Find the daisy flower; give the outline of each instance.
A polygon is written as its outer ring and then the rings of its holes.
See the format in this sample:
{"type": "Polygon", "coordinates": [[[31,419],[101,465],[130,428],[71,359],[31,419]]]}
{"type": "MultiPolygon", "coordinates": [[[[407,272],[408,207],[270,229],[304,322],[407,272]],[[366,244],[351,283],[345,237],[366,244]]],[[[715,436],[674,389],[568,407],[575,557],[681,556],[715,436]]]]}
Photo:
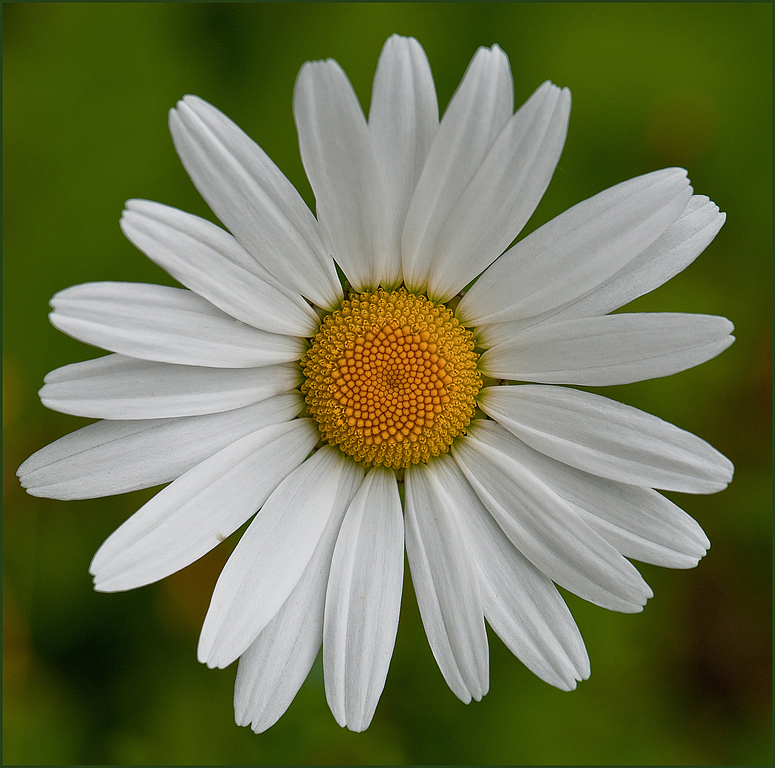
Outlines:
{"type": "Polygon", "coordinates": [[[731,482],[733,465],[703,440],[640,410],[570,386],[616,385],[674,374],[713,358],[733,342],[727,318],[685,314],[608,314],[684,270],[714,238],[725,218],[708,198],[694,194],[684,170],[672,167],[623,182],[575,206],[513,245],[550,182],[565,142],[571,94],[547,81],[515,112],[509,60],[498,46],[477,51],[441,120],[428,59],[415,39],[392,36],[380,54],[367,121],[343,69],[333,60],[306,63],[297,78],[293,102],[301,155],[317,203],[315,216],[262,149],[214,106],[188,95],[169,114],[174,145],[192,181],[226,229],[157,202],[130,200],[120,223],[127,238],[185,287],[103,282],[74,286],[53,296],[51,322],[61,331],[113,354],[56,369],[47,376],[39,397],[54,410],[99,420],[37,452],[18,469],[22,484],[33,495],[65,500],[105,496],[169,483],[104,542],[90,565],[97,591],[122,591],[155,582],[195,561],[252,518],[219,577],[201,633],[197,655],[211,668],[239,662],[235,692],[236,722],[262,732],[286,711],[322,647],[326,698],[337,723],[358,732],[368,727],[383,689],[396,636],[406,553],[426,634],[443,677],[463,703],[488,692],[487,623],[535,675],[566,691],[589,676],[589,662],[579,631],[555,584],[601,607],[623,612],[640,612],[652,592],[628,558],[673,568],[694,567],[710,545],[699,524],[656,490],[715,493],[731,482]]]}

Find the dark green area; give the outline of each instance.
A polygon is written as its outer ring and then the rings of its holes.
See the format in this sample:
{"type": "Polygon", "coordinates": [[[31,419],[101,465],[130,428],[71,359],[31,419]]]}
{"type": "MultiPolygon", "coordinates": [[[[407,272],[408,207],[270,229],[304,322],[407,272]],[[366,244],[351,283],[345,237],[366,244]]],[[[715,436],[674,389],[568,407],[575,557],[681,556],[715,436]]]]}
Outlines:
{"type": "Polygon", "coordinates": [[[4,760],[24,764],[403,764],[756,764],[771,760],[771,548],[771,5],[746,3],[628,4],[10,4],[4,4],[4,760]],[[109,595],[93,593],[86,568],[103,539],[151,495],[150,491],[102,500],[65,503],[31,498],[18,487],[13,471],[27,455],[84,422],[44,410],[35,394],[48,370],[98,353],[54,330],[46,320],[48,298],[72,284],[103,280],[173,283],[124,239],[117,224],[125,199],[143,196],[211,217],[176,158],[166,127],[166,112],[186,92],[213,102],[254,137],[313,205],[300,161],[291,109],[294,78],[305,59],[337,58],[367,107],[377,57],[386,38],[394,32],[417,37],[429,55],[443,109],[478,46],[498,43],[510,57],[519,104],[546,78],[571,89],[574,99],[567,145],[549,191],[526,231],[615,182],[664,166],[685,166],[697,192],[711,197],[729,217],[719,236],[694,265],[631,309],[722,314],[734,320],[738,342],[719,358],[679,376],[606,390],[607,395],[652,412],[707,439],[735,462],[738,471],[729,491],[710,497],[674,497],[703,526],[714,546],[696,571],[642,570],[656,594],[642,615],[614,614],[568,597],[591,654],[592,676],[573,693],[561,693],[535,678],[491,636],[491,691],[482,702],[464,706],[447,690],[428,648],[408,578],[397,644],[384,694],[370,730],[359,735],[339,729],[326,707],[320,668],[313,672],[283,720],[259,737],[233,723],[231,704],[234,670],[210,671],[196,662],[197,635],[229,543],[174,577],[135,592],[109,595]]]}

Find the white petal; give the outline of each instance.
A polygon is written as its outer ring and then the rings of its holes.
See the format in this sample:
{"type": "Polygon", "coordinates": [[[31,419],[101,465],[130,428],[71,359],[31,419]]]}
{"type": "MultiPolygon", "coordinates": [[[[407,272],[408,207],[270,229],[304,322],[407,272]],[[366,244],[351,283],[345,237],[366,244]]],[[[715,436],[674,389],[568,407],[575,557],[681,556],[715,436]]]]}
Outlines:
{"type": "Polygon", "coordinates": [[[211,667],[226,667],[239,657],[274,617],[297,584],[316,548],[334,508],[341,476],[347,464],[343,453],[336,448],[327,445],[290,473],[271,494],[240,540],[221,573],[215,588],[200,636],[198,650],[199,660],[211,667]]]}
{"type": "Polygon", "coordinates": [[[229,368],[256,367],[300,360],[305,350],[305,342],[299,338],[271,333],[253,328],[227,315],[193,292],[165,286],[133,283],[103,282],[77,285],[56,294],[50,301],[54,310],[49,317],[55,327],[80,341],[131,357],[167,363],[229,368]]]}
{"type": "Polygon", "coordinates": [[[652,593],[635,568],[609,544],[585,524],[574,510],[537,476],[499,450],[469,435],[459,439],[453,446],[453,455],[474,490],[509,538],[522,554],[553,581],[589,601],[606,608],[623,612],[639,612],[652,593]]]}
{"type": "Polygon", "coordinates": [[[430,465],[466,525],[468,542],[474,554],[481,576],[482,599],[487,620],[509,649],[533,672],[547,682],[564,690],[574,690],[577,681],[589,676],[589,661],[581,635],[564,601],[550,579],[533,566],[514,546],[483,505],[453,459],[448,456],[441,456],[430,465]]]}
{"type": "Polygon", "coordinates": [[[554,321],[566,319],[606,314],[651,291],[666,282],[693,262],[712,241],[722,226],[726,217],[707,197],[694,195],[690,200],[681,216],[655,242],[618,272],[591,292],[560,310],[554,317],[554,321]]]}
{"type": "MultiPolygon", "coordinates": [[[[699,524],[681,509],[652,489],[635,488],[625,484],[616,484],[615,493],[606,494],[612,497],[637,497],[629,504],[619,501],[619,506],[615,507],[584,500],[588,507],[579,506],[571,499],[566,499],[587,524],[626,557],[662,567],[681,569],[694,568],[705,555],[710,547],[710,542],[699,524]]],[[[600,495],[605,495],[606,487],[599,487],[600,495]]],[[[588,482],[583,486],[588,489],[593,485],[588,482]]]]}
{"type": "Polygon", "coordinates": [[[476,329],[479,345],[486,348],[496,345],[528,327],[544,323],[606,314],[655,289],[686,268],[711,242],[725,221],[725,216],[707,197],[694,195],[679,218],[650,246],[610,278],[586,294],[560,307],[552,308],[531,317],[507,322],[486,324],[476,329]]]}
{"type": "Polygon", "coordinates": [[[161,204],[142,200],[129,200],[120,222],[123,232],[131,242],[181,283],[235,319],[272,333],[311,337],[316,333],[319,320],[313,309],[300,296],[289,289],[279,287],[262,275],[263,270],[248,252],[228,233],[206,220],[161,204]]]}
{"type": "Polygon", "coordinates": [[[690,493],[710,493],[725,489],[732,477],[734,467],[726,458],[703,440],[657,417],[598,395],[566,388],[541,385],[487,387],[479,393],[478,402],[482,410],[534,449],[584,471],[624,483],[690,493]]]}
{"type": "Polygon", "coordinates": [[[123,591],[157,581],[195,561],[225,539],[257,511],[279,483],[304,460],[318,438],[317,429],[311,419],[297,419],[286,423],[266,427],[231,444],[184,474],[160,492],[113,533],[98,550],[90,566],[97,591],[123,591]]]}
{"type": "MultiPolygon", "coordinates": [[[[505,125],[476,173],[464,190],[437,237],[431,265],[428,293],[440,300],[446,300],[453,296],[497,259],[519,233],[534,211],[547,188],[558,162],[564,145],[570,111],[570,92],[546,81],[505,125]]],[[[487,302],[492,301],[488,292],[487,302]]]]}
{"type": "Polygon", "coordinates": [[[479,701],[489,688],[488,648],[478,574],[458,510],[430,465],[411,465],[405,472],[406,506],[405,513],[406,547],[413,583],[426,633],[432,650],[443,676],[454,693],[466,704],[473,698],[479,701]]]}
{"type": "Polygon", "coordinates": [[[491,378],[558,384],[571,384],[595,386],[622,384],[670,375],[698,365],[716,356],[733,343],[733,324],[724,317],[677,313],[625,313],[539,325],[529,328],[485,351],[479,361],[480,370],[491,378]]]}
{"type": "Polygon", "coordinates": [[[507,57],[497,45],[490,49],[480,48],[472,60],[461,83],[448,106],[432,144],[408,212],[402,240],[402,262],[405,282],[411,291],[425,292],[431,272],[431,265],[439,235],[467,186],[478,170],[500,131],[513,113],[513,84],[507,57]]]}
{"type": "Polygon", "coordinates": [[[295,84],[293,105],[302,160],[316,199],[316,212],[326,244],[355,290],[375,289],[379,283],[393,287],[401,282],[398,243],[390,229],[386,182],[361,107],[345,73],[334,60],[304,63],[295,84]]]}
{"type": "Polygon", "coordinates": [[[654,490],[607,480],[570,467],[532,449],[495,422],[479,419],[469,432],[501,451],[547,483],[558,495],[568,502],[584,521],[624,555],[645,562],[672,568],[693,568],[708,550],[710,543],[699,525],[688,515],[654,490]]]}
{"type": "Polygon", "coordinates": [[[324,675],[327,701],[337,722],[353,731],[364,731],[371,721],[385,682],[397,632],[403,577],[403,523],[400,498],[394,472],[384,468],[375,468],[369,472],[347,511],[334,551],[326,599],[323,650],[324,675]]]}
{"type": "Polygon", "coordinates": [[[137,360],[119,355],[107,356],[62,367],[47,374],[39,394],[44,405],[56,411],[93,418],[118,419],[149,419],[206,414],[240,408],[292,389],[301,382],[301,370],[297,364],[286,364],[256,368],[229,369],[176,365],[137,360]]]}
{"type": "Polygon", "coordinates": [[[411,198],[423,168],[432,141],[438,129],[438,108],[432,75],[425,52],[415,39],[391,35],[382,49],[374,79],[368,125],[386,184],[386,203],[390,241],[393,245],[390,256],[396,259],[390,273],[401,274],[400,244],[405,220],[411,198]]]}
{"type": "Polygon", "coordinates": [[[22,484],[31,495],[66,500],[90,498],[113,495],[170,482],[229,444],[259,429],[294,418],[304,406],[299,392],[274,396],[254,405],[221,413],[171,419],[150,419],[126,421],[101,421],[64,436],[36,453],[21,465],[17,473],[22,484]]]}
{"type": "Polygon", "coordinates": [[[170,113],[170,129],[177,152],[192,181],[214,212],[239,241],[268,272],[321,307],[332,310],[343,296],[333,262],[324,245],[316,221],[296,190],[258,145],[216,108],[195,96],[186,96],[170,113]]]}
{"type": "Polygon", "coordinates": [[[458,306],[458,317],[468,325],[517,320],[560,306],[598,286],[654,242],[681,214],[692,194],[685,170],[672,168],[644,175],[617,185],[571,208],[529,235],[504,254],[477,281],[458,306]]]}
{"type": "Polygon", "coordinates": [[[345,459],[335,502],[327,524],[313,555],[299,581],[277,614],[240,658],[235,685],[235,718],[238,725],[252,724],[252,730],[257,733],[265,731],[279,719],[289,706],[311,669],[322,644],[325,597],[331,560],[337,536],[346,510],[363,478],[363,466],[345,459]]]}

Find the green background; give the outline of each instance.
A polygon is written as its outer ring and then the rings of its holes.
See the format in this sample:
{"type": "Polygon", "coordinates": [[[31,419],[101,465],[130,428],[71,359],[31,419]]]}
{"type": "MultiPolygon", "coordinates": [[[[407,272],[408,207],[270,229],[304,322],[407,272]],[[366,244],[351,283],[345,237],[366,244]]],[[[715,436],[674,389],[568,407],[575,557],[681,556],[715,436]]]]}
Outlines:
{"type": "Polygon", "coordinates": [[[4,4],[4,742],[6,763],[109,764],[264,763],[295,764],[770,763],[771,754],[771,441],[771,5],[767,4],[405,4],[4,4]],[[313,206],[298,152],[290,102],[295,77],[304,60],[332,57],[341,63],[366,107],[380,46],[394,32],[417,37],[429,56],[443,110],[478,46],[498,43],[510,57],[518,105],[546,78],[572,89],[573,105],[567,145],[549,191],[525,232],[586,197],[632,176],[672,164],[688,168],[696,192],[709,195],[729,217],[719,236],[693,266],[629,309],[728,315],[736,325],[737,343],[720,358],[671,378],[606,389],[605,394],[658,415],[707,439],[733,460],[738,471],[729,490],[711,497],[672,497],[703,525],[714,546],[697,569],[685,572],[642,566],[655,595],[641,615],[618,615],[567,597],[591,654],[592,676],[573,693],[562,693],[533,677],[491,633],[491,691],[482,702],[464,706],[447,689],[428,649],[407,573],[399,634],[385,690],[370,729],[362,735],[339,729],[327,708],[318,664],[281,722],[261,736],[234,725],[231,700],[235,667],[212,672],[196,661],[196,640],[211,591],[232,541],[165,581],[127,594],[96,594],[86,570],[96,547],[153,492],[66,503],[27,497],[13,475],[26,456],[86,421],[46,411],[35,396],[47,370],[101,354],[55,331],[46,320],[49,297],[70,284],[103,280],[173,283],[124,239],[117,223],[125,199],[142,196],[212,218],[176,158],[166,127],[167,111],[185,93],[195,93],[218,106],[257,140],[313,206]]]}

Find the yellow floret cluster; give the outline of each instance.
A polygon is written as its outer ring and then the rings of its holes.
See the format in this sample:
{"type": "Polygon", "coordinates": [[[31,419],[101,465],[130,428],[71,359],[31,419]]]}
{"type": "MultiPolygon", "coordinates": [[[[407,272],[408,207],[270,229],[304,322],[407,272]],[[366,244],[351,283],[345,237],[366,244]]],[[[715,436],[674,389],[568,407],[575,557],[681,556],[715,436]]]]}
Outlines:
{"type": "Polygon", "coordinates": [[[448,450],[454,438],[465,431],[476,408],[475,399],[481,385],[472,333],[461,326],[447,307],[401,289],[396,291],[354,294],[344,301],[340,309],[325,317],[309,351],[301,362],[305,377],[302,387],[310,415],[317,421],[323,439],[364,464],[399,468],[425,461],[448,450]]]}

